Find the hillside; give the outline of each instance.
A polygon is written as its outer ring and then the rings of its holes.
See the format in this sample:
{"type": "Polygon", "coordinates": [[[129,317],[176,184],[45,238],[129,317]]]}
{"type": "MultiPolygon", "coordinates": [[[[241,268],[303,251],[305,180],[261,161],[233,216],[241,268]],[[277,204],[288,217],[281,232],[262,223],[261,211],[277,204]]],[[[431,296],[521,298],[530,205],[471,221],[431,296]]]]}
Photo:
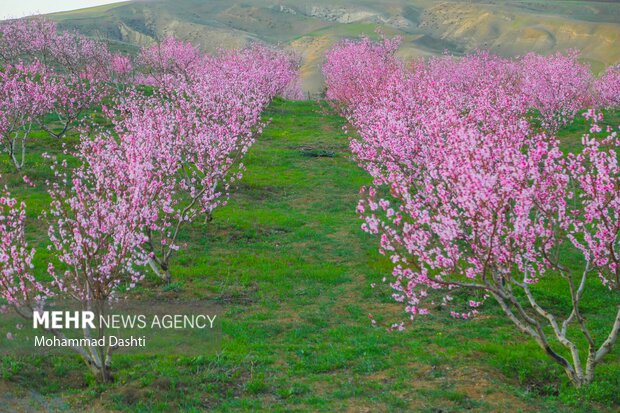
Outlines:
{"type": "Polygon", "coordinates": [[[404,38],[400,53],[404,57],[440,54],[446,51],[458,54],[482,48],[507,56],[519,55],[529,51],[544,53],[575,48],[581,51],[584,59],[591,63],[595,71],[600,71],[603,66],[620,62],[620,3],[587,1],[496,1],[366,0],[315,0],[311,2],[284,0],[203,1],[199,0],[139,0],[49,15],[66,28],[76,28],[88,34],[127,44],[147,44],[170,34],[199,45],[206,50],[241,46],[256,41],[280,44],[296,51],[302,56],[302,74],[305,90],[318,93],[322,86],[319,65],[325,50],[339,39],[364,33],[373,35],[377,25],[388,35],[399,34],[404,38]]]}

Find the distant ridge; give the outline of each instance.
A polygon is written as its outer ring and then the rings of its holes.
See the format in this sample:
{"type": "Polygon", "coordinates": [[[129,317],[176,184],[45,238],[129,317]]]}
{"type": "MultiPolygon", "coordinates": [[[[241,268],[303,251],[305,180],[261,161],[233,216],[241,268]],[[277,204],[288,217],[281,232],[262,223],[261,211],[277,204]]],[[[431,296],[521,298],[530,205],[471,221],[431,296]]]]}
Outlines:
{"type": "Polygon", "coordinates": [[[264,42],[278,44],[296,51],[302,56],[304,89],[314,93],[322,90],[320,63],[325,50],[341,38],[354,37],[363,33],[373,36],[377,25],[388,35],[401,35],[404,39],[399,53],[405,58],[439,54],[445,51],[460,54],[478,49],[487,49],[505,56],[521,55],[529,51],[545,53],[572,48],[580,50],[583,58],[598,72],[608,65],[620,62],[620,3],[613,1],[578,1],[560,0],[498,1],[364,0],[322,0],[302,2],[291,0],[210,0],[141,0],[114,4],[48,15],[65,28],[77,29],[89,35],[107,38],[117,43],[119,47],[131,49],[133,45],[148,44],[169,34],[190,41],[211,52],[219,48],[241,47],[250,42],[264,42]]]}

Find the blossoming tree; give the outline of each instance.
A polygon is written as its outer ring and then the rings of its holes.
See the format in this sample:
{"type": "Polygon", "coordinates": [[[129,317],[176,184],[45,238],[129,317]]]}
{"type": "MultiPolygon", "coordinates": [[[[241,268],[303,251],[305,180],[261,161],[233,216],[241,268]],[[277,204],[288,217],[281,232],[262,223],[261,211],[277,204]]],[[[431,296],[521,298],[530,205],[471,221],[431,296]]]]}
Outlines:
{"type": "MultiPolygon", "coordinates": [[[[0,240],[0,295],[23,317],[32,318],[35,312],[43,310],[46,300],[51,298],[75,301],[83,310],[97,311],[121,291],[132,289],[143,277],[139,270],[146,262],[144,229],[150,215],[142,194],[157,190],[157,186],[146,180],[141,168],[146,165],[121,157],[112,140],[84,138],[78,157],[82,164],[69,172],[65,161],[55,166],[57,181],[49,183],[49,191],[52,201],[49,209],[45,214],[49,222],[50,251],[52,257],[47,270],[54,280],[45,284],[34,277],[32,261],[35,251],[29,248],[24,236],[25,207],[7,194],[0,198],[0,240]]],[[[111,381],[111,358],[114,348],[108,343],[100,347],[90,341],[72,346],[98,380],[105,382],[111,381]]],[[[58,338],[67,338],[61,329],[48,328],[58,338]]],[[[87,325],[83,329],[84,339],[93,338],[91,329],[87,325]]]]}
{"type": "Polygon", "coordinates": [[[43,118],[55,106],[54,94],[59,85],[50,79],[49,75],[39,63],[28,64],[19,63],[15,65],[6,64],[0,72],[0,141],[9,157],[17,169],[23,168],[26,154],[26,143],[33,127],[41,123],[43,118]]]}

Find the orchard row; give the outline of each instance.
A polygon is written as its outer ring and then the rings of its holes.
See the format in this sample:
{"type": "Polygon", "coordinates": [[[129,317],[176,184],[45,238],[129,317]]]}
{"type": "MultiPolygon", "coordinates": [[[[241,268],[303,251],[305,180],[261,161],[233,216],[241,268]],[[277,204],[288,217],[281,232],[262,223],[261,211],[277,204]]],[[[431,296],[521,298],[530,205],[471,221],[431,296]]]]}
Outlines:
{"type": "MultiPolygon", "coordinates": [[[[402,302],[411,319],[441,307],[457,318],[466,319],[476,316],[487,299],[496,301],[505,316],[522,332],[534,339],[545,353],[559,364],[576,387],[593,382],[595,370],[612,348],[620,332],[620,305],[615,304],[614,314],[603,334],[594,334],[583,313],[585,291],[599,280],[618,303],[620,288],[620,166],[617,159],[620,140],[617,129],[604,125],[601,109],[620,106],[620,66],[610,68],[597,80],[574,52],[544,56],[530,54],[517,59],[505,59],[482,52],[458,59],[445,56],[405,64],[394,57],[399,39],[376,41],[365,39],[343,42],[329,51],[324,68],[328,94],[360,136],[351,141],[351,149],[358,162],[373,178],[373,185],[361,190],[362,197],[357,209],[364,222],[362,229],[380,238],[380,252],[390,257],[394,265],[391,284],[395,301],[402,302]],[[577,153],[565,153],[555,135],[560,127],[573,121],[580,112],[590,122],[577,153]],[[557,314],[543,305],[539,296],[554,285],[546,279],[562,279],[564,297],[571,311],[557,314]]],[[[404,323],[397,323],[391,329],[403,329],[404,323]]]]}
{"type": "MultiPolygon", "coordinates": [[[[43,282],[35,276],[33,265],[34,250],[25,241],[26,206],[6,192],[0,197],[0,297],[27,318],[49,297],[74,298],[89,308],[135,287],[144,278],[144,267],[148,265],[163,279],[170,281],[169,262],[179,248],[178,235],[187,224],[198,219],[209,220],[214,208],[226,204],[232,183],[241,178],[243,167],[242,159],[263,127],[261,113],[276,95],[296,96],[297,62],[284,52],[258,45],[240,51],[224,51],[214,56],[204,55],[191,45],[169,38],[156,45],[143,48],[134,62],[127,56],[111,53],[104,44],[75,33],[59,33],[54,23],[37,19],[11,21],[0,25],[0,55],[2,59],[0,75],[0,139],[16,168],[23,168],[30,130],[42,128],[59,139],[74,127],[81,135],[77,148],[65,151],[64,161],[53,161],[54,179],[46,184],[52,201],[43,214],[49,225],[51,260],[47,269],[51,282],[43,282]],[[84,115],[99,108],[104,118],[103,122],[84,115]],[[66,160],[70,154],[78,160],[78,166],[70,168],[66,160]]],[[[96,377],[103,381],[109,381],[112,346],[75,348],[96,377]]],[[[62,338],[62,331],[54,329],[53,334],[62,338]]]]}

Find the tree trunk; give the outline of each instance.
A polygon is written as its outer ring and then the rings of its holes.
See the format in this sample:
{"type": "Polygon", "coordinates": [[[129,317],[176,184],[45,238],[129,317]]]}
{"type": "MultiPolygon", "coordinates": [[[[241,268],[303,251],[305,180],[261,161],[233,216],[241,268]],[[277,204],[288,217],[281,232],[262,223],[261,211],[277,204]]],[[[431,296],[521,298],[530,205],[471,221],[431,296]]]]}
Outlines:
{"type": "Polygon", "coordinates": [[[20,171],[24,161],[22,154],[22,158],[21,162],[17,159],[16,152],[16,140],[12,139],[9,143],[8,149],[8,153],[9,157],[14,165],[18,171],[20,171]]]}
{"type": "Polygon", "coordinates": [[[92,360],[85,360],[85,362],[91,372],[95,377],[98,382],[103,383],[112,383],[113,379],[111,372],[111,366],[107,362],[99,366],[92,360]]]}
{"type": "Polygon", "coordinates": [[[161,279],[167,282],[168,283],[170,283],[171,279],[171,273],[170,273],[167,265],[163,263],[160,263],[152,258],[150,259],[149,260],[149,265],[155,274],[161,279]]]}

